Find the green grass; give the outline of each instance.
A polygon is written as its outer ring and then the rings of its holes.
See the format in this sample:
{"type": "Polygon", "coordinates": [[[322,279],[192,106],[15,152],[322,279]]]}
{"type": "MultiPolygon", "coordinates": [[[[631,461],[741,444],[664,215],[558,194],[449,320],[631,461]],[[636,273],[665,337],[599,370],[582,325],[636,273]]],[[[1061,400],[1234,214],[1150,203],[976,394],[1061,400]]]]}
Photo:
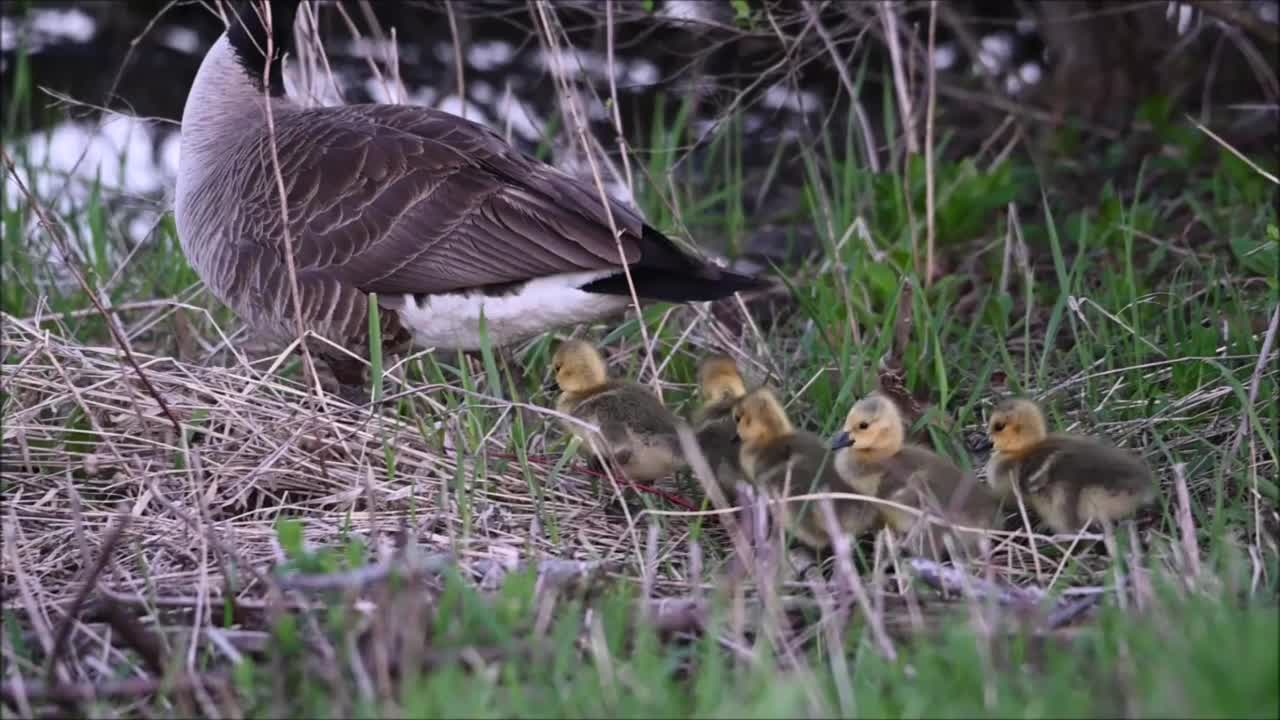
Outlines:
{"type": "MultiPolygon", "coordinates": [[[[421,633],[427,662],[439,668],[401,679],[394,696],[334,706],[335,692],[316,663],[301,656],[292,618],[274,632],[284,638],[273,656],[239,673],[248,715],[282,710],[322,717],[397,715],[491,717],[766,717],[789,716],[936,717],[1097,717],[1101,716],[1274,717],[1278,661],[1274,640],[1280,624],[1275,608],[1240,605],[1242,570],[1239,557],[1218,567],[1229,582],[1220,592],[1187,594],[1184,588],[1157,583],[1144,614],[1107,607],[1088,626],[1069,636],[1044,636],[1017,630],[985,639],[958,620],[900,644],[896,660],[887,660],[859,636],[857,619],[838,647],[821,640],[810,643],[799,653],[801,668],[780,669],[761,640],[744,649],[756,662],[731,662],[719,640],[730,635],[727,607],[719,602],[701,638],[672,644],[635,617],[636,595],[625,588],[607,588],[585,602],[580,595],[562,595],[555,621],[539,634],[534,573],[514,572],[495,595],[483,595],[449,572],[435,601],[388,619],[394,642],[421,633]],[[289,667],[287,705],[262,678],[280,666],[289,667]],[[832,652],[847,656],[847,670],[841,675],[830,661],[832,652]]],[[[304,565],[317,572],[336,570],[335,559],[354,556],[348,552],[312,554],[304,565]]],[[[350,623],[338,619],[323,634],[333,647],[341,647],[350,623]]],[[[345,612],[351,611],[336,595],[329,601],[345,612]]]]}
{"type": "MultiPolygon", "coordinates": [[[[940,450],[972,467],[963,431],[977,431],[992,397],[1003,390],[1044,397],[1053,425],[1100,433],[1144,452],[1162,480],[1162,498],[1143,520],[1144,561],[1092,551],[1065,564],[1063,584],[1105,586],[1103,608],[1078,628],[1045,636],[1003,626],[989,635],[966,614],[971,608],[917,587],[922,602],[952,609],[922,632],[896,636],[897,660],[882,657],[859,610],[832,633],[815,632],[796,642],[797,667],[761,631],[736,639],[728,597],[712,594],[709,625],[699,633],[660,636],[641,616],[635,567],[582,593],[535,594],[536,577],[514,572],[492,593],[453,572],[419,586],[372,594],[372,616],[341,595],[324,597],[323,610],[217,623],[266,632],[266,642],[233,667],[235,707],[248,716],[794,716],[991,717],[1162,716],[1274,717],[1279,709],[1276,539],[1278,394],[1275,366],[1265,368],[1249,401],[1268,320],[1278,303],[1276,187],[1154,103],[1147,110],[1155,139],[1176,152],[1150,155],[1135,175],[1098,171],[1097,196],[1076,204],[1054,196],[1054,182],[1017,157],[989,169],[989,158],[942,158],[936,163],[938,250],[949,270],[930,285],[917,271],[923,246],[924,163],[870,173],[853,120],[813,147],[781,145],[775,157],[799,158],[806,182],[794,223],[815,227],[825,252],[821,260],[785,270],[794,306],[745,344],[787,398],[796,424],[822,434],[834,432],[853,400],[875,388],[879,359],[888,355],[901,366],[907,387],[934,405],[924,421],[940,450]],[[1184,464],[1202,573],[1188,579],[1171,468],[1184,464]],[[1143,610],[1119,606],[1114,566],[1148,577],[1153,589],[1143,610]],[[898,317],[912,321],[906,347],[893,347],[898,317]],[[373,647],[395,654],[384,681],[373,647]],[[1246,416],[1253,430],[1240,444],[1232,440],[1246,416]],[[848,230],[864,222],[871,242],[848,230]]],[[[518,476],[536,502],[538,523],[516,532],[584,558],[573,518],[547,509],[576,453],[541,415],[523,412],[517,403],[547,405],[549,336],[505,354],[487,348],[478,358],[431,355],[411,361],[406,377],[430,389],[398,400],[395,414],[412,433],[384,432],[369,473],[415,487],[422,481],[401,463],[402,443],[478,461],[457,469],[435,498],[412,493],[407,516],[416,524],[448,507],[457,520],[453,550],[475,549],[492,517],[477,499],[502,476],[518,476]],[[544,438],[549,455],[536,467],[528,449],[544,438]]],[[[729,121],[699,157],[698,175],[685,172],[681,149],[691,143],[686,103],[659,106],[642,158],[640,201],[662,230],[722,238],[738,249],[751,231],[743,194],[760,190],[744,180],[742,123],[729,121]]],[[[129,254],[103,187],[95,184],[84,201],[60,209],[95,286],[117,276],[107,293],[113,304],[178,297],[198,282],[181,253],[172,219],[166,219],[125,269],[112,264],[129,254]]],[[[1,309],[14,318],[87,309],[86,297],[51,266],[48,245],[25,198],[4,197],[1,309]]],[[[669,405],[690,410],[696,363],[712,346],[706,333],[685,334],[691,317],[658,305],[643,312],[669,405]]],[[[352,503],[343,521],[345,537],[329,548],[307,549],[302,514],[286,506],[272,511],[286,572],[330,573],[367,566],[370,542],[349,530],[368,509],[352,503]]],[[[217,340],[212,328],[236,326],[227,309],[203,298],[212,315],[170,314],[130,340],[151,354],[177,355],[185,335],[217,340]]],[[[20,601],[5,600],[5,654],[30,678],[47,660],[20,601]]],[[[662,533],[700,542],[707,568],[722,571],[731,552],[708,521],[647,514],[662,533]]],[[[612,370],[633,377],[645,372],[639,320],[632,315],[592,331],[622,358],[612,370]]],[[[21,168],[35,169],[18,136],[31,84],[20,62],[4,144],[21,168]]],[[[91,313],[46,324],[50,331],[88,346],[111,344],[103,319],[91,313]]],[[[98,444],[100,433],[82,413],[66,423],[63,452],[80,456],[98,444]]],[[[148,706],[161,716],[208,712],[184,694],[166,690],[148,706]]],[[[38,490],[29,476],[6,469],[2,494],[8,501],[38,490]]],[[[18,423],[31,400],[5,392],[2,419],[18,423]]],[[[197,671],[221,670],[227,662],[206,644],[194,656],[197,671]]],[[[657,571],[664,578],[684,577],[689,564],[664,552],[657,571]]],[[[190,417],[191,437],[214,432],[211,417],[190,417]]],[[[811,611],[792,618],[799,628],[818,628],[822,615],[811,611]]],[[[128,706],[99,700],[101,715],[129,715],[128,706]]],[[[169,649],[180,671],[190,633],[169,649]]],[[[1130,149],[1117,144],[1101,156],[1132,160],[1130,149]]],[[[377,356],[373,375],[380,380],[393,361],[377,356]]],[[[671,509],[653,496],[640,497],[643,508],[671,509]]],[[[5,352],[6,377],[24,358],[5,352]]],[[[281,374],[297,378],[301,363],[292,359],[281,374]]],[[[1274,173],[1276,158],[1254,158],[1274,173]]]]}

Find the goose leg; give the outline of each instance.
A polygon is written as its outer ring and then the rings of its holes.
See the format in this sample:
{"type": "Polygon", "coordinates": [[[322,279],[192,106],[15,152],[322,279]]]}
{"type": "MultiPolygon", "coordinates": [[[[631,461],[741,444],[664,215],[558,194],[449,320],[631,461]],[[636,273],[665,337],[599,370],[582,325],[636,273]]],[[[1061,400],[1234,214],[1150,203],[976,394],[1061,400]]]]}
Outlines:
{"type": "Polygon", "coordinates": [[[593,452],[589,452],[588,458],[586,462],[586,466],[587,470],[595,474],[604,475],[606,474],[603,457],[593,452]]]}
{"type": "Polygon", "coordinates": [[[346,401],[354,405],[364,405],[370,401],[370,393],[365,382],[364,365],[356,359],[343,355],[326,355],[322,356],[333,374],[337,383],[337,395],[346,401]]]}
{"type": "Polygon", "coordinates": [[[806,547],[792,547],[787,549],[787,559],[793,574],[793,578],[801,581],[818,582],[824,581],[820,559],[815,551],[806,547]]]}
{"type": "Polygon", "coordinates": [[[337,389],[337,395],[345,401],[356,406],[362,406],[367,404],[372,400],[368,389],[361,385],[356,385],[340,384],[337,389]]]}

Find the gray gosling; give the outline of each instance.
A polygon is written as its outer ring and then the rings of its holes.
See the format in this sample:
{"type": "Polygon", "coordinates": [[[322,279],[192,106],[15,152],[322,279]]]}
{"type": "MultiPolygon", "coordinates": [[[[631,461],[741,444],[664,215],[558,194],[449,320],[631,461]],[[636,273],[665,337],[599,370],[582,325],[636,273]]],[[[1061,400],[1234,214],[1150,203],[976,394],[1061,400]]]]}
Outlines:
{"type": "MultiPolygon", "coordinates": [[[[836,452],[835,467],[841,479],[859,493],[878,497],[939,516],[948,524],[984,529],[993,529],[999,520],[1000,502],[971,475],[965,473],[951,461],[926,448],[905,443],[905,426],[898,406],[886,396],[876,393],[857,402],[851,409],[842,430],[833,440],[831,446],[836,452]]],[[[931,522],[925,517],[888,505],[877,505],[881,520],[905,540],[904,549],[911,554],[940,560],[949,554],[943,537],[948,536],[969,555],[976,555],[981,537],[977,532],[948,531],[946,526],[931,522]]]]}
{"type": "Polygon", "coordinates": [[[576,423],[562,421],[566,429],[583,440],[582,452],[600,463],[609,458],[633,481],[649,482],[669,476],[683,464],[676,429],[678,419],[645,387],[635,383],[609,379],[604,359],[595,347],[581,340],[570,340],[561,344],[554,354],[552,363],[556,383],[561,391],[555,405],[559,412],[598,426],[599,435],[576,423]],[[590,446],[594,440],[604,456],[593,453],[590,446]]]}
{"type": "Polygon", "coordinates": [[[732,411],[736,402],[746,394],[745,383],[734,360],[726,355],[714,355],[705,359],[699,367],[698,378],[701,403],[691,417],[696,439],[721,487],[732,493],[737,483],[745,479],[739,463],[739,450],[736,425],[732,411]]]}
{"type": "MultiPolygon", "coordinates": [[[[775,497],[788,497],[813,493],[842,491],[843,487],[823,442],[816,435],[794,428],[777,398],[768,388],[759,388],[743,396],[735,405],[733,412],[740,441],[739,462],[745,476],[757,487],[775,497]]],[[[823,514],[816,501],[786,503],[785,514],[789,531],[805,545],[814,550],[828,548],[832,542],[823,514]]],[[[875,509],[867,502],[834,498],[833,505],[841,531],[852,538],[871,528],[876,518],[875,509]]]]}
{"type": "Polygon", "coordinates": [[[1057,534],[1077,533],[1092,521],[1115,522],[1131,516],[1141,507],[1155,499],[1157,488],[1152,471],[1139,456],[1093,438],[1069,434],[1047,433],[1045,417],[1039,406],[1027,399],[1015,398],[998,403],[990,418],[988,428],[993,447],[987,473],[988,481],[998,496],[1009,497],[1015,485],[1030,507],[1057,534]]]}

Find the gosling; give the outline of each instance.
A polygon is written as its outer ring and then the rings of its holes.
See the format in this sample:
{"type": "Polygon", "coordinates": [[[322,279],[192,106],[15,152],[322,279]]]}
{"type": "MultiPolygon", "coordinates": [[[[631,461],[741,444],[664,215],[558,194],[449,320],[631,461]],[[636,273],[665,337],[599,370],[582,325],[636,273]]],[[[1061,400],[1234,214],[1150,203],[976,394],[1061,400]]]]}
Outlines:
{"type": "Polygon", "coordinates": [[[1044,416],[1039,406],[1027,399],[1017,398],[1001,402],[995,408],[987,425],[994,449],[987,467],[988,482],[999,496],[1008,497],[1016,486],[1032,509],[1057,534],[1074,534],[1094,520],[1104,523],[1115,522],[1131,516],[1156,497],[1156,486],[1153,474],[1145,462],[1138,456],[1093,438],[1067,434],[1048,434],[1044,416]]]}
{"type": "MultiPolygon", "coordinates": [[[[850,410],[842,431],[832,440],[831,448],[836,451],[835,468],[841,479],[861,494],[876,496],[908,507],[937,514],[948,524],[988,530],[997,526],[1000,510],[1000,502],[970,474],[965,473],[951,461],[926,448],[905,443],[905,424],[897,405],[885,395],[875,393],[857,402],[850,410]]],[[[879,519],[906,540],[904,548],[912,554],[940,560],[946,555],[944,537],[947,533],[969,555],[976,554],[982,534],[975,532],[952,532],[920,515],[888,505],[878,505],[879,519]]]]}
{"type": "MultiPolygon", "coordinates": [[[[776,396],[768,388],[759,388],[739,399],[732,410],[740,442],[739,463],[746,478],[773,496],[840,491],[842,487],[824,443],[816,435],[794,428],[776,396]]],[[[787,503],[785,515],[790,533],[812,550],[821,550],[830,546],[832,541],[822,512],[815,502],[806,502],[797,509],[794,503],[787,503]]],[[[872,527],[876,517],[874,508],[862,501],[834,498],[833,505],[841,532],[851,536],[860,535],[872,527]]]]}
{"type": "Polygon", "coordinates": [[[566,429],[583,441],[583,452],[600,466],[609,459],[633,481],[650,482],[672,475],[683,463],[676,431],[677,419],[648,388],[635,383],[609,379],[604,359],[595,347],[581,340],[570,340],[561,344],[553,356],[552,364],[556,383],[561,391],[555,406],[560,413],[597,426],[600,430],[598,434],[577,423],[562,421],[566,429]]]}
{"type": "Polygon", "coordinates": [[[739,448],[737,438],[737,430],[732,411],[737,400],[746,394],[745,383],[734,360],[726,355],[714,355],[705,359],[699,367],[698,378],[701,403],[691,418],[696,439],[721,487],[731,492],[739,481],[745,480],[739,462],[739,448]]]}

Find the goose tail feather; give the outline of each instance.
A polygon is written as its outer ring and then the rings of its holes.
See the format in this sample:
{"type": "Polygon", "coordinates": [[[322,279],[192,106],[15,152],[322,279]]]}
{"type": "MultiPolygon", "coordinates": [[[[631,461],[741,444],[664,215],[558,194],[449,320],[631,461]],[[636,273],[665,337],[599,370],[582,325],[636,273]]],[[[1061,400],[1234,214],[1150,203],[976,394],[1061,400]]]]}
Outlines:
{"type": "MultiPolygon", "coordinates": [[[[630,272],[638,298],[670,302],[690,302],[709,301],[727,297],[736,292],[747,292],[768,289],[774,284],[764,278],[753,277],[727,271],[712,273],[686,273],[664,269],[644,268],[633,268],[630,272]]],[[[580,289],[586,292],[610,295],[630,295],[626,273],[620,272],[584,285],[580,289]]]]}
{"type": "MultiPolygon", "coordinates": [[[[689,302],[710,301],[730,296],[737,292],[749,292],[773,288],[776,283],[764,277],[755,277],[729,271],[683,252],[667,236],[646,224],[642,230],[641,257],[628,268],[638,298],[670,302],[689,302]]],[[[591,282],[581,287],[582,291],[610,295],[630,295],[626,272],[619,272],[591,282]]]]}

